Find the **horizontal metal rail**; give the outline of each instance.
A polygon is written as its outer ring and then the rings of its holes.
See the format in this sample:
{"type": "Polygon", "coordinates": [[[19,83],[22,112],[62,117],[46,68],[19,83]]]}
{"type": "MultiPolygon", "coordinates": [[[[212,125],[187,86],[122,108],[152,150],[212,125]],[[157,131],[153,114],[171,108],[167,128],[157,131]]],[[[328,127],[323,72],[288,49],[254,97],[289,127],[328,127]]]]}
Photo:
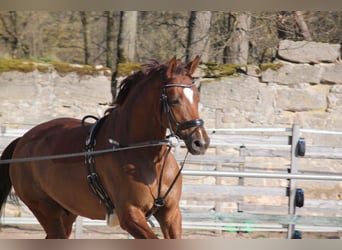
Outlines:
{"type": "MultiPolygon", "coordinates": [[[[196,221],[187,221],[185,218],[182,222],[182,228],[185,229],[210,230],[217,230],[231,232],[241,231],[252,232],[286,232],[287,230],[283,224],[267,223],[234,222],[230,223],[214,222],[205,220],[200,222],[196,221]]],[[[36,218],[32,217],[3,217],[2,220],[2,224],[7,225],[40,225],[36,218]]],[[[314,225],[316,226],[304,225],[297,225],[296,228],[301,231],[306,232],[342,232],[342,226],[339,227],[335,226],[322,226],[314,225]]],[[[94,220],[86,218],[81,217],[82,222],[82,226],[107,226],[106,221],[104,220],[94,220]]],[[[160,227],[157,221],[154,218],[152,221],[155,227],[160,227]]],[[[74,230],[77,224],[74,223],[74,230]]]]}
{"type": "MultiPolygon", "coordinates": [[[[207,132],[213,133],[220,132],[252,132],[250,133],[257,132],[261,132],[265,133],[269,132],[292,132],[292,128],[206,128],[207,132]]],[[[342,131],[325,130],[313,129],[303,128],[299,128],[299,131],[302,133],[322,134],[341,135],[342,135],[342,131]]]]}
{"type": "MultiPolygon", "coordinates": [[[[342,181],[342,174],[303,174],[293,173],[255,172],[221,171],[197,170],[183,169],[182,174],[185,176],[201,176],[224,177],[258,178],[297,180],[328,181],[342,181]]],[[[256,223],[252,225],[242,223],[234,222],[221,223],[221,222],[206,220],[206,217],[200,217],[201,221],[193,221],[184,218],[183,223],[183,229],[190,229],[217,230],[230,231],[239,230],[267,231],[286,232],[288,229],[281,224],[256,223]]],[[[266,137],[268,133],[285,133],[290,137],[293,132],[293,128],[228,128],[214,129],[207,129],[208,134],[212,134],[247,133],[265,133],[266,137]]],[[[297,230],[312,232],[342,232],[342,226],[336,225],[327,226],[311,225],[301,225],[299,224],[295,226],[297,230]]],[[[33,217],[29,218],[21,217],[3,217],[0,223],[7,224],[38,224],[38,221],[33,217]]],[[[298,133],[305,133],[329,135],[342,135],[342,131],[336,131],[320,130],[300,128],[298,133]]],[[[0,138],[11,137],[20,137],[24,130],[9,129],[7,130],[2,129],[0,132],[0,138]]],[[[272,147],[290,149],[292,145],[282,144],[271,145],[261,144],[257,144],[248,144],[248,146],[261,147],[272,147]]],[[[106,225],[106,221],[94,220],[82,218],[82,225],[106,225]]],[[[218,141],[214,146],[241,146],[241,143],[222,143],[218,141]]],[[[51,159],[65,158],[69,155],[57,155],[55,156],[45,156],[51,159]]],[[[86,152],[79,152],[81,153],[71,154],[72,157],[85,156],[86,152]]],[[[112,148],[98,153],[106,153],[113,152],[112,148]]],[[[155,226],[160,226],[154,220],[155,226]]],[[[126,147],[120,150],[127,150],[126,147]]],[[[73,227],[77,227],[76,222],[73,227]]]]}
{"type": "Polygon", "coordinates": [[[256,178],[260,178],[283,179],[289,179],[312,180],[321,180],[338,181],[342,181],[342,175],[324,175],[302,174],[297,174],[275,173],[248,172],[228,171],[221,171],[199,170],[192,170],[184,169],[182,172],[183,175],[194,176],[202,176],[225,177],[235,177],[256,178]]]}
{"type": "Polygon", "coordinates": [[[299,129],[301,133],[306,133],[317,134],[321,134],[338,135],[342,135],[342,131],[336,131],[324,130],[308,129],[303,128],[299,129]]]}
{"type": "Polygon", "coordinates": [[[104,154],[116,152],[129,150],[138,149],[149,147],[155,147],[164,145],[173,146],[171,141],[167,140],[162,140],[160,141],[155,141],[145,142],[133,144],[126,146],[120,146],[101,150],[97,150],[91,151],[90,152],[86,151],[74,153],[63,154],[53,155],[41,156],[31,157],[17,158],[5,160],[0,160],[0,165],[2,164],[21,163],[35,161],[43,161],[60,159],[71,158],[80,157],[84,157],[88,155],[95,155],[93,156],[104,154]]]}
{"type": "MultiPolygon", "coordinates": [[[[261,132],[265,133],[270,132],[292,132],[292,128],[206,128],[207,132],[211,133],[222,132],[261,132]]],[[[0,134],[0,136],[20,136],[27,132],[30,129],[15,129],[9,128],[11,129],[6,129],[5,127],[1,127],[0,134]]],[[[303,128],[299,128],[300,132],[304,133],[323,134],[327,134],[342,135],[342,131],[325,130],[315,129],[303,128]]]]}

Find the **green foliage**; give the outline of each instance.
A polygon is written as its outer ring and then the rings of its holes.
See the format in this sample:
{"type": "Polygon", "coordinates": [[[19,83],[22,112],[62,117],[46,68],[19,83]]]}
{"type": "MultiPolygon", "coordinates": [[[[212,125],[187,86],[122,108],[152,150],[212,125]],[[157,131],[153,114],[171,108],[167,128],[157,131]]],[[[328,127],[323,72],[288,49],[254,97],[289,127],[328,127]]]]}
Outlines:
{"type": "Polygon", "coordinates": [[[44,63],[50,63],[54,61],[53,59],[47,57],[44,57],[36,59],[36,61],[44,63]]]}

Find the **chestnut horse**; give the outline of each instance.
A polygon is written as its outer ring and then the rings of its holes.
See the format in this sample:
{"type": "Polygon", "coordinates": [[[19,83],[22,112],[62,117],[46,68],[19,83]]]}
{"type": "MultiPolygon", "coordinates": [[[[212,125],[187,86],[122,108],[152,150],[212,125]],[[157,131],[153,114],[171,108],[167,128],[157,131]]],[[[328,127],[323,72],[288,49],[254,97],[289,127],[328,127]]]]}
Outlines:
{"type": "Polygon", "coordinates": [[[147,222],[147,218],[153,215],[160,225],[164,238],[181,238],[181,214],[179,206],[182,186],[182,180],[179,166],[170,150],[171,146],[167,143],[168,133],[183,140],[191,154],[204,154],[209,144],[209,140],[198,112],[199,92],[193,81],[192,76],[199,63],[199,56],[186,65],[174,57],[166,64],[152,63],[145,65],[143,69],[127,77],[121,84],[115,107],[107,111],[105,115],[95,123],[91,123],[71,118],[59,118],[38,125],[10,144],[4,151],[1,158],[4,162],[0,166],[0,206],[4,203],[13,185],[17,196],[25,203],[39,221],[46,233],[46,238],[68,238],[72,231],[72,225],[78,215],[94,219],[105,219],[108,214],[117,219],[120,226],[135,238],[158,238],[147,222]],[[21,162],[14,162],[18,158],[60,155],[76,153],[75,157],[54,158],[21,162]],[[95,154],[94,152],[114,148],[119,151],[95,154]],[[4,163],[5,159],[13,159],[13,161],[4,163]],[[78,156],[77,152],[83,152],[84,156],[78,156]]]}

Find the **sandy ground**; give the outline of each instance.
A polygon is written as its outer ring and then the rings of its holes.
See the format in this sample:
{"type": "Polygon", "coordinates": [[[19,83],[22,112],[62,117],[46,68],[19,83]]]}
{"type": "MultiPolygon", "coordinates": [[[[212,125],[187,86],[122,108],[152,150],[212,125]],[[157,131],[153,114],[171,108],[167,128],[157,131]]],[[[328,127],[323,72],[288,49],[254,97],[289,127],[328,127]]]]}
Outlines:
{"type": "MultiPolygon", "coordinates": [[[[283,232],[240,232],[238,233],[234,232],[218,231],[183,229],[182,238],[185,239],[287,239],[287,233],[283,232]]],[[[45,233],[40,225],[1,225],[0,221],[0,239],[45,239],[45,233]]],[[[128,234],[118,226],[116,227],[83,225],[82,233],[79,238],[82,239],[126,239],[130,238],[128,234]]],[[[29,215],[33,216],[27,207],[23,204],[19,207],[16,202],[10,201],[5,207],[5,214],[2,216],[18,216],[19,214],[24,217],[29,215]]],[[[312,233],[302,232],[302,239],[338,239],[342,238],[342,232],[338,233],[312,233]]],[[[163,237],[158,227],[153,229],[156,234],[161,238],[163,237]]],[[[70,239],[75,239],[75,233],[73,232],[70,237],[70,239]]]]}
{"type": "MultiPolygon", "coordinates": [[[[183,239],[286,239],[286,233],[273,233],[265,232],[243,233],[197,230],[183,230],[183,239]]],[[[41,239],[45,238],[45,233],[39,225],[17,225],[15,226],[3,225],[0,231],[0,239],[41,239]]],[[[81,239],[128,239],[130,238],[127,233],[118,227],[94,226],[84,226],[83,231],[81,235],[81,239]]],[[[302,232],[302,239],[340,239],[342,235],[337,233],[310,233],[302,232]]],[[[161,237],[160,231],[155,228],[155,232],[161,237]]],[[[74,240],[75,236],[73,232],[70,238],[74,240]]]]}

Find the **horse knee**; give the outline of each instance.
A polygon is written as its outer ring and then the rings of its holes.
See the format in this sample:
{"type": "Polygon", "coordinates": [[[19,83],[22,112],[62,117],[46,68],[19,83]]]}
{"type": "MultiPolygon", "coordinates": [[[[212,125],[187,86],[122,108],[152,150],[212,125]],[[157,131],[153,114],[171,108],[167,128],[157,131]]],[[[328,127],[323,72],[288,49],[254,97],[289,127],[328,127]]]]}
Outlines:
{"type": "Polygon", "coordinates": [[[137,215],[137,213],[133,212],[128,212],[119,217],[119,223],[121,228],[127,231],[128,230],[132,227],[134,227],[137,223],[138,225],[141,219],[141,216],[137,215]]]}
{"type": "Polygon", "coordinates": [[[158,238],[149,226],[144,215],[140,210],[136,209],[136,210],[127,211],[126,213],[120,215],[119,217],[120,227],[124,230],[126,231],[135,238],[138,239],[154,239],[158,238]]]}
{"type": "Polygon", "coordinates": [[[182,234],[182,217],[179,209],[176,209],[176,210],[163,213],[158,213],[156,214],[156,218],[158,221],[162,231],[165,239],[180,239],[182,234]]]}

